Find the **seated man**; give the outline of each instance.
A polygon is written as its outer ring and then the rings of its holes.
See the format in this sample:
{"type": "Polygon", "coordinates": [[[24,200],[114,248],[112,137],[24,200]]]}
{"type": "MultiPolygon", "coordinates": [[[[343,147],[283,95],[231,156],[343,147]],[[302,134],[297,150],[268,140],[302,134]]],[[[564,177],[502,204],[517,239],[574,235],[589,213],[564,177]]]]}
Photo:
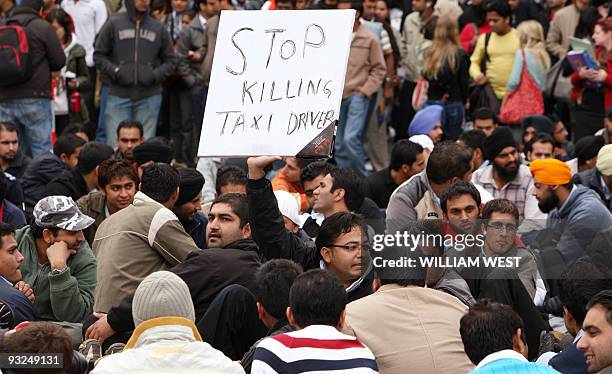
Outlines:
{"type": "Polygon", "coordinates": [[[406,139],[402,139],[395,143],[392,148],[389,167],[381,170],[370,175],[365,179],[365,195],[373,200],[381,208],[386,209],[390,198],[396,188],[414,175],[423,171],[425,167],[425,157],[423,151],[423,147],[406,139]]]}
{"type": "Polygon", "coordinates": [[[375,270],[380,279],[380,286],[375,293],[350,303],[347,307],[345,324],[342,331],[357,338],[372,350],[377,360],[381,372],[390,374],[411,372],[419,374],[434,373],[465,373],[473,367],[463,351],[459,334],[459,320],[468,308],[459,299],[444,292],[425,287],[428,270],[420,261],[426,254],[422,245],[410,248],[398,245],[386,246],[374,254],[375,270]],[[387,266],[385,261],[414,261],[414,266],[387,266]]]}
{"type": "Polygon", "coordinates": [[[485,143],[486,136],[483,131],[475,129],[465,132],[459,137],[458,142],[468,147],[472,152],[472,170],[473,172],[486,167],[489,165],[489,161],[485,159],[484,143],[485,143]]]}
{"type": "MultiPolygon", "coordinates": [[[[140,191],[136,193],[133,204],[105,219],[98,229],[93,244],[93,250],[98,262],[98,273],[94,311],[106,313],[109,309],[134,292],[140,281],[152,272],[169,268],[183,262],[189,253],[199,249],[187,233],[174,213],[170,210],[178,199],[179,189],[179,173],[168,164],[156,163],[144,169],[141,180],[140,191]]],[[[140,147],[148,143],[143,143],[140,147]]]]}
{"type": "Polygon", "coordinates": [[[488,202],[484,207],[482,211],[482,232],[484,235],[484,244],[481,251],[482,257],[492,257],[521,258],[517,264],[513,263],[512,267],[516,270],[520,279],[536,306],[542,306],[546,295],[546,289],[543,281],[539,273],[538,268],[534,254],[526,248],[515,245],[515,240],[519,221],[518,210],[514,204],[508,200],[502,199],[495,199],[488,202]]]}
{"type": "Polygon", "coordinates": [[[189,371],[233,373],[244,373],[240,364],[232,361],[203,341],[194,324],[195,318],[194,308],[189,289],[183,280],[176,275],[167,271],[157,271],[144,278],[136,290],[133,302],[133,318],[136,329],[125,348],[122,352],[106,356],[98,361],[92,373],[110,374],[139,371],[189,371]]]}
{"type": "MultiPolygon", "coordinates": [[[[269,261],[261,266],[258,270],[255,276],[255,294],[257,301],[257,308],[259,317],[269,330],[266,336],[271,336],[293,331],[293,327],[289,323],[286,316],[286,311],[289,306],[289,295],[290,289],[295,280],[302,272],[302,268],[291,260],[277,259],[269,261]]],[[[247,373],[251,373],[251,367],[256,347],[261,341],[261,339],[251,346],[250,350],[242,357],[241,364],[247,373]]]]}
{"type": "Polygon", "coordinates": [[[133,163],[134,160],[134,156],[133,152],[136,147],[143,143],[144,139],[143,134],[143,126],[140,122],[124,120],[125,121],[120,122],[117,131],[117,147],[115,151],[115,159],[126,159],[133,163]]]}
{"type": "Polygon", "coordinates": [[[98,169],[98,185],[100,190],[91,192],[77,201],[77,205],[83,213],[95,219],[95,221],[91,226],[84,230],[84,234],[87,241],[91,246],[98,228],[107,217],[132,204],[136,192],[139,184],[139,179],[135,170],[131,162],[124,160],[111,159],[102,162],[98,169]]]}
{"type": "Polygon", "coordinates": [[[280,190],[295,194],[299,197],[300,205],[300,211],[306,211],[309,207],[300,179],[301,172],[310,162],[309,160],[292,157],[288,157],[284,159],[285,165],[271,181],[274,190],[280,190]]]}
{"type": "Polygon", "coordinates": [[[24,321],[32,321],[36,320],[32,303],[35,298],[33,291],[26,283],[22,281],[22,275],[19,269],[24,259],[18,248],[14,237],[15,233],[14,229],[3,222],[0,226],[0,300],[7,304],[12,313],[12,325],[6,326],[10,329],[24,321]]]}
{"type": "Polygon", "coordinates": [[[290,306],[286,312],[288,321],[297,331],[270,336],[261,341],[255,350],[251,373],[282,373],[312,370],[323,372],[332,371],[370,373],[378,373],[378,367],[372,352],[357,339],[339,332],[344,327],[347,298],[342,285],[335,276],[323,270],[313,269],[297,277],[290,289],[289,302],[290,306]]]}
{"type": "Polygon", "coordinates": [[[93,292],[96,285],[96,260],[81,231],[94,223],[93,219],[81,213],[72,199],[64,196],[49,196],[39,201],[34,208],[34,222],[16,232],[17,245],[24,258],[20,268],[25,282],[34,286],[35,290],[34,310],[39,320],[61,321],[79,323],[90,313],[94,300],[93,292]]]}
{"type": "Polygon", "coordinates": [[[137,146],[133,150],[133,157],[137,167],[138,175],[141,179],[144,169],[156,162],[170,164],[172,160],[172,148],[170,147],[166,138],[160,136],[149,139],[137,146]]]}
{"type": "Polygon", "coordinates": [[[11,122],[0,122],[0,167],[1,171],[8,173],[18,179],[22,176],[27,166],[31,160],[25,153],[25,149],[20,149],[19,132],[18,126],[11,122]]]}
{"type": "Polygon", "coordinates": [[[9,186],[9,181],[5,174],[0,172],[0,199],[1,221],[5,223],[9,224],[15,228],[20,228],[26,225],[26,219],[24,214],[22,210],[11,202],[8,198],[9,186]]]}
{"type": "Polygon", "coordinates": [[[578,343],[577,348],[584,353],[587,361],[588,371],[590,373],[604,372],[606,368],[608,369],[612,368],[612,352],[609,347],[612,346],[612,290],[608,290],[602,291],[592,298],[587,306],[587,313],[583,325],[585,333],[583,337],[578,343]]]}
{"type": "Polygon", "coordinates": [[[205,181],[203,176],[196,169],[186,168],[178,169],[180,179],[179,188],[179,196],[172,210],[183,226],[185,230],[192,238],[198,247],[202,249],[206,249],[206,228],[208,221],[202,214],[201,199],[201,191],[205,181]]]}
{"type": "Polygon", "coordinates": [[[237,166],[233,165],[230,165],[219,168],[216,177],[215,188],[217,197],[230,193],[237,193],[246,194],[246,190],[247,178],[243,170],[237,166]]]}
{"type": "Polygon", "coordinates": [[[522,373],[558,373],[557,371],[538,364],[529,362],[527,358],[527,345],[523,330],[523,323],[521,319],[509,306],[487,300],[483,300],[470,308],[469,312],[462,317],[460,323],[460,332],[465,352],[472,362],[476,365],[476,369],[472,373],[478,374],[503,372],[522,373]]]}
{"type": "Polygon", "coordinates": [[[597,193],[611,212],[612,210],[612,144],[603,147],[599,150],[595,167],[585,171],[573,175],[573,183],[583,185],[591,189],[597,193]]]}
{"type": "Polygon", "coordinates": [[[431,105],[418,111],[410,123],[408,131],[410,137],[417,135],[427,135],[435,145],[441,142],[444,134],[444,131],[442,127],[442,117],[444,110],[442,106],[438,105],[431,105]]]}

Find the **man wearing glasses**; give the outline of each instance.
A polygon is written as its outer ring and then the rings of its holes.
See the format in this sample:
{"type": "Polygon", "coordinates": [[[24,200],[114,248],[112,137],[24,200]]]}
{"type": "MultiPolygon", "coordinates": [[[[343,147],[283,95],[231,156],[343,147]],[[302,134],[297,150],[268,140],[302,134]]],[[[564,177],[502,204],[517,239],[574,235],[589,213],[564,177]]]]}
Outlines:
{"type": "Polygon", "coordinates": [[[544,301],[546,294],[546,289],[539,273],[534,255],[528,249],[515,245],[515,241],[518,224],[518,209],[509,200],[501,199],[496,199],[487,203],[483,209],[483,215],[482,232],[484,235],[484,243],[481,254],[484,257],[492,257],[497,256],[509,258],[520,258],[517,269],[515,268],[519,278],[534,302],[535,306],[540,306],[544,301]]]}

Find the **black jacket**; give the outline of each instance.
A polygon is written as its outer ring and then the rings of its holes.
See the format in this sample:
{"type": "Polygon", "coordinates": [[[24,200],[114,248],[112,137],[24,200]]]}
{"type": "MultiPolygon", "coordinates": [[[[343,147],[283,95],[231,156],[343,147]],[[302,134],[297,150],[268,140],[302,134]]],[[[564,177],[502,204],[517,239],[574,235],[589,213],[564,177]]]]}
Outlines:
{"type": "Polygon", "coordinates": [[[207,249],[206,233],[206,229],[208,222],[207,218],[202,215],[201,213],[197,213],[192,221],[185,223],[181,222],[185,230],[192,238],[196,244],[198,248],[203,249],[207,249]]]}
{"type": "Polygon", "coordinates": [[[612,211],[612,199],[606,199],[606,195],[603,191],[603,187],[601,179],[601,173],[595,167],[588,170],[578,173],[573,176],[573,183],[583,185],[595,191],[600,197],[609,210],[612,211]]]}
{"type": "MultiPolygon", "coordinates": [[[[307,247],[298,236],[287,230],[284,225],[283,217],[278,207],[270,181],[265,178],[257,180],[249,179],[247,183],[247,194],[249,209],[249,221],[253,240],[256,242],[265,261],[278,258],[289,259],[301,265],[304,271],[321,268],[321,257],[318,249],[307,247]]],[[[347,293],[349,303],[372,293],[372,284],[373,272],[370,266],[359,286],[347,293]]]]}
{"type": "Polygon", "coordinates": [[[13,228],[18,229],[23,227],[27,224],[25,216],[23,212],[16,206],[6,199],[2,203],[2,222],[10,224],[13,228]]]}
{"type": "MultiPolygon", "coordinates": [[[[169,270],[183,279],[188,286],[194,304],[196,321],[200,320],[206,312],[210,304],[218,293],[227,286],[234,284],[242,285],[253,292],[255,283],[255,273],[262,263],[258,254],[257,246],[253,240],[248,239],[234,242],[223,248],[207,249],[190,253],[184,262],[175,266],[169,270]]],[[[123,300],[119,305],[112,308],[108,311],[107,321],[116,332],[127,332],[134,329],[132,314],[132,295],[123,300]]]]}
{"type": "Polygon", "coordinates": [[[389,168],[386,168],[369,175],[365,180],[365,195],[373,200],[377,204],[379,208],[386,208],[389,202],[391,195],[398,186],[395,183],[391,177],[389,168]]]}
{"type": "Polygon", "coordinates": [[[448,64],[444,65],[435,78],[426,77],[429,83],[428,96],[428,100],[445,100],[466,103],[469,97],[469,71],[470,63],[469,56],[462,49],[458,49],[455,57],[457,66],[457,70],[452,70],[448,64]]]}
{"type": "Polygon", "coordinates": [[[168,32],[161,24],[148,14],[144,14],[140,20],[136,21],[136,13],[133,0],[125,0],[127,12],[118,13],[109,18],[98,34],[95,45],[94,60],[97,66],[109,82],[109,91],[111,95],[137,100],[161,93],[161,85],[175,70],[176,64],[172,41],[168,32]]]}
{"type": "Polygon", "coordinates": [[[48,185],[46,189],[45,196],[52,196],[59,195],[71,197],[75,202],[80,198],[88,194],[88,187],[82,175],[75,169],[65,172],[60,176],[52,180],[48,185]]]}
{"type": "Polygon", "coordinates": [[[55,31],[51,24],[38,16],[38,12],[29,7],[23,6],[15,8],[10,19],[14,19],[23,22],[32,17],[37,17],[29,23],[26,28],[30,50],[29,54],[32,65],[32,74],[31,79],[23,83],[0,89],[0,101],[27,98],[51,98],[51,81],[50,77],[52,71],[59,71],[66,63],[66,57],[63,49],[55,31]]]}
{"type": "Polygon", "coordinates": [[[576,344],[571,345],[550,359],[549,366],[558,371],[565,374],[572,374],[587,373],[588,369],[586,361],[586,358],[582,352],[577,349],[576,344]]]}
{"type": "Polygon", "coordinates": [[[45,196],[47,185],[54,179],[66,171],[67,169],[64,163],[55,155],[51,153],[45,153],[34,158],[30,163],[20,180],[24,195],[26,219],[31,219],[33,209],[36,203],[45,196]]]}
{"type": "Polygon", "coordinates": [[[7,283],[4,279],[0,279],[0,300],[4,301],[10,308],[13,314],[13,320],[14,324],[8,328],[13,328],[18,324],[25,321],[34,321],[37,319],[34,312],[32,304],[23,293],[7,283]]]}
{"type": "Polygon", "coordinates": [[[13,160],[9,163],[9,167],[5,171],[5,173],[8,173],[18,179],[21,178],[31,160],[28,156],[23,155],[21,152],[17,152],[17,154],[13,160]]]}
{"type": "Polygon", "coordinates": [[[265,337],[257,340],[243,356],[240,362],[245,372],[246,373],[250,373],[256,347],[266,337],[287,333],[294,331],[294,329],[289,323],[286,317],[283,317],[276,322],[269,330],[265,337]]]}

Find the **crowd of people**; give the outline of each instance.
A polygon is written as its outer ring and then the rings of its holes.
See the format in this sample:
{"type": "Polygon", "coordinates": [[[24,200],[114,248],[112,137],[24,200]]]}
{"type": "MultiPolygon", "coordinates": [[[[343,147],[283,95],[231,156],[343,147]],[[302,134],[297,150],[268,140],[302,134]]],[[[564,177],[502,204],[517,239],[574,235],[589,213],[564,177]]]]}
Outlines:
{"type": "Polygon", "coordinates": [[[603,0],[411,0],[60,0],[0,0],[0,353],[56,354],[62,359],[53,367],[1,367],[7,373],[227,372],[232,373],[357,372],[406,373],[612,373],[612,19],[610,2],[603,0]],[[354,9],[355,19],[333,151],[326,159],[269,156],[197,158],[221,10],[272,11],[354,9]]]}

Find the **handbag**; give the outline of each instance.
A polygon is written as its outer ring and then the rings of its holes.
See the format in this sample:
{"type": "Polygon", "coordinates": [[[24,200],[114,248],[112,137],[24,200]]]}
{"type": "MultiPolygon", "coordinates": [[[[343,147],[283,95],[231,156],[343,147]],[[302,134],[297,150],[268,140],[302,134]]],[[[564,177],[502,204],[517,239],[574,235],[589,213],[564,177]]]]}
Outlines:
{"type": "Polygon", "coordinates": [[[563,63],[566,58],[562,58],[555,63],[547,73],[545,89],[544,90],[544,95],[548,98],[569,102],[570,100],[573,87],[569,76],[563,76],[563,63]]]}
{"type": "Polygon", "coordinates": [[[522,72],[518,88],[514,91],[509,93],[501,108],[499,117],[500,121],[506,124],[516,125],[521,123],[524,117],[531,115],[540,115],[544,113],[544,102],[542,93],[537,84],[528,71],[526,61],[524,49],[521,49],[523,60],[522,72]]]}
{"type": "Polygon", "coordinates": [[[416,86],[413,91],[412,100],[412,106],[415,111],[421,110],[428,99],[429,82],[421,76],[418,81],[416,86]]]}

